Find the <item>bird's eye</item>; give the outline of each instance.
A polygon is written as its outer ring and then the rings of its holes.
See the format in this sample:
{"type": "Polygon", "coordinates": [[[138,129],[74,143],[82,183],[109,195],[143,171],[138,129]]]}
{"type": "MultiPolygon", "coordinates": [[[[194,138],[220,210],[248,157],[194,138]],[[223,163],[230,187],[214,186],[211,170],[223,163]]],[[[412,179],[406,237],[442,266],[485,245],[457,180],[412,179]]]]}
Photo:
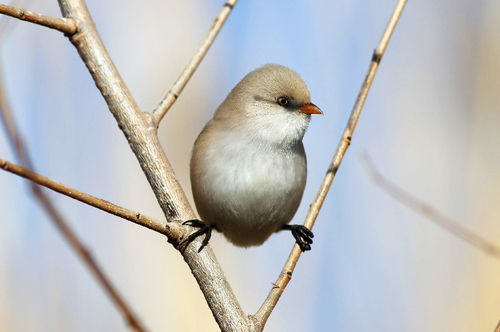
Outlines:
{"type": "Polygon", "coordinates": [[[286,97],[282,96],[277,98],[277,103],[282,106],[287,106],[289,103],[289,99],[286,97]]]}

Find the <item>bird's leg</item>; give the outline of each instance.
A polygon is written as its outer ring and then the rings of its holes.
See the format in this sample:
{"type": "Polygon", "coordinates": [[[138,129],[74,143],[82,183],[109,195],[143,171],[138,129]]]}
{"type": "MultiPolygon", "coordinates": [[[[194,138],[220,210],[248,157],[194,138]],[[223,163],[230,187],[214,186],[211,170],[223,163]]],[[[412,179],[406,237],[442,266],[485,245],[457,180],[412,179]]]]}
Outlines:
{"type": "Polygon", "coordinates": [[[190,244],[194,240],[201,235],[205,234],[205,236],[200,247],[198,250],[199,253],[207,245],[211,237],[212,229],[217,229],[214,225],[206,223],[201,220],[197,219],[191,219],[193,220],[188,220],[182,223],[184,225],[188,225],[192,227],[199,228],[198,230],[191,234],[180,242],[179,245],[186,246],[190,244]]]}
{"type": "Polygon", "coordinates": [[[312,237],[313,239],[314,235],[313,232],[304,226],[302,225],[285,225],[280,229],[283,230],[290,230],[300,248],[303,252],[311,249],[311,245],[313,242],[312,237]]]}

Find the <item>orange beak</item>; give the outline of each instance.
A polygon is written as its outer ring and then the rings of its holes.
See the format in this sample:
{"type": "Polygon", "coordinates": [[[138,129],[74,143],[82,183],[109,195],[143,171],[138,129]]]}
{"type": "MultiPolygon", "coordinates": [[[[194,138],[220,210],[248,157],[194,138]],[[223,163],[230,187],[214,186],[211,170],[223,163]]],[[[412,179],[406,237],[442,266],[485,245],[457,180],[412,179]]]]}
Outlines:
{"type": "Polygon", "coordinates": [[[300,112],[307,114],[323,114],[319,107],[318,107],[312,103],[308,103],[300,107],[300,112]]]}

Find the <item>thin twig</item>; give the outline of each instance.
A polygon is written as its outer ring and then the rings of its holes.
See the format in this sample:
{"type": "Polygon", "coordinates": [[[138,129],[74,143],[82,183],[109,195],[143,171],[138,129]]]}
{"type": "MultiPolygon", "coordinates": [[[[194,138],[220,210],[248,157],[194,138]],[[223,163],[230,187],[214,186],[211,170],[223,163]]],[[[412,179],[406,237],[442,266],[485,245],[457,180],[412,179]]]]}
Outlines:
{"type": "Polygon", "coordinates": [[[499,321],[494,331],[495,332],[500,332],[500,321],[499,321]]]}
{"type": "Polygon", "coordinates": [[[158,127],[159,123],[175,102],[186,85],[205,56],[209,49],[237,2],[237,0],[228,0],[223,6],[214,21],[209,31],[198,50],[192,58],[190,62],[171,88],[170,89],[152,114],[155,126],[158,127]]]}
{"type": "Polygon", "coordinates": [[[40,25],[60,31],[67,35],[71,35],[75,33],[78,29],[77,23],[74,19],[70,18],[57,18],[37,13],[31,11],[10,6],[2,4],[0,4],[0,14],[3,14],[26,21],[40,25]]]}
{"type": "Polygon", "coordinates": [[[494,244],[452,219],[442,214],[439,210],[427,203],[417,199],[409,193],[405,191],[400,187],[391,182],[378,171],[370,157],[366,153],[363,156],[363,163],[368,171],[370,176],[377,185],[388,194],[407,207],[421,214],[434,223],[453,235],[485,253],[500,259],[500,247],[494,244]]]}
{"type": "Polygon", "coordinates": [[[88,269],[92,272],[99,283],[123,315],[128,325],[134,330],[138,332],[146,331],[142,324],[131,310],[124,300],[122,296],[110,281],[91,253],[76,236],[48,196],[42,191],[40,187],[36,185],[32,185],[31,187],[35,196],[56,226],[61,232],[72,248],[84,262],[88,269]]]}
{"type": "Polygon", "coordinates": [[[110,202],[83,192],[65,185],[18,165],[12,163],[4,159],[0,159],[0,169],[13,173],[40,185],[99,209],[119,217],[130,221],[134,223],[165,235],[167,235],[167,230],[163,224],[149,217],[142,214],[114,204],[110,202]]]}
{"type": "MultiPolygon", "coordinates": [[[[64,17],[71,17],[81,23],[79,31],[70,38],[96,84],[129,144],[149,182],[166,217],[166,226],[179,225],[181,221],[197,218],[190,205],[185,194],[176,178],[172,168],[158,139],[156,128],[149,113],[142,112],[120,75],[99,35],[91,16],[83,0],[59,0],[59,4],[64,17]]],[[[196,280],[219,326],[222,331],[249,331],[249,321],[240,306],[210,246],[206,247],[201,253],[196,252],[201,243],[201,239],[194,241],[184,249],[178,246],[186,234],[193,230],[187,226],[180,226],[171,232],[170,242],[179,250],[196,280]]],[[[173,283],[170,287],[177,287],[173,283]]]]}
{"type": "MultiPolygon", "coordinates": [[[[4,18],[5,19],[0,19],[0,42],[4,43],[3,42],[4,38],[8,35],[9,35],[9,29],[10,29],[14,26],[11,21],[10,19],[4,18]]],[[[23,6],[26,2],[29,2],[29,0],[12,0],[9,5],[15,7],[19,7],[23,6]]]]}
{"type": "MultiPolygon", "coordinates": [[[[307,228],[312,229],[316,219],[344,156],[351,142],[352,136],[368,94],[381,60],[385,52],[393,32],[406,4],[407,0],[399,0],[390,19],[377,48],[374,50],[369,68],[354,106],[350,117],[329,167],[315,199],[311,205],[307,216],[304,223],[307,228]]],[[[284,290],[291,279],[292,275],[301,253],[300,248],[295,244],[279,276],[273,286],[266,299],[255,315],[254,318],[261,329],[263,328],[269,316],[279,300],[284,290]]]]}
{"type": "MultiPolygon", "coordinates": [[[[49,216],[51,221],[76,254],[84,263],[94,276],[99,284],[117,307],[124,317],[128,325],[136,331],[141,332],[146,331],[142,324],[126,303],[120,294],[111,282],[90,252],[83,244],[58,210],[53,202],[44,190],[39,186],[34,183],[30,183],[31,190],[35,198],[40,204],[49,216]]],[[[30,157],[23,140],[13,118],[10,106],[6,97],[3,79],[4,75],[0,75],[0,117],[3,121],[7,134],[9,140],[18,158],[23,164],[32,169],[34,168],[30,157]]],[[[0,162],[4,166],[8,164],[0,162]]]]}

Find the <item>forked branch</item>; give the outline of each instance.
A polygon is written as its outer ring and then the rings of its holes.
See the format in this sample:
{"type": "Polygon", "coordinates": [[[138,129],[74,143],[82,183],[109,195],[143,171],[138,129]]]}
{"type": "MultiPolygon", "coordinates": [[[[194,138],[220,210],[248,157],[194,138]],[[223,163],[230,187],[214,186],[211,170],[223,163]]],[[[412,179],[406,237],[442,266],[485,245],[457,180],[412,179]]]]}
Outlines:
{"type": "Polygon", "coordinates": [[[197,51],[192,58],[190,62],[163,99],[158,106],[153,112],[153,122],[157,128],[161,120],[172,106],[175,102],[186,85],[205,56],[228,17],[238,0],[228,0],[223,6],[214,21],[208,33],[197,51]]]}
{"type": "MultiPolygon", "coordinates": [[[[406,4],[407,0],[399,0],[395,8],[387,26],[377,47],[373,53],[369,68],[362,85],[348,122],[326,174],[315,199],[311,205],[304,224],[307,228],[312,229],[321,208],[345,154],[351,142],[353,134],[374,78],[382,58],[386,50],[391,37],[406,4]]],[[[255,315],[254,318],[262,330],[269,316],[279,300],[283,292],[290,280],[301,254],[300,248],[295,244],[281,272],[266,299],[255,315]]]]}
{"type": "MultiPolygon", "coordinates": [[[[229,0],[221,10],[207,36],[187,67],[152,114],[143,113],[138,106],[119,74],[98,34],[93,21],[83,0],[59,0],[63,15],[83,24],[68,37],[75,46],[107,103],[110,110],[125,135],[147,178],[167,219],[166,229],[175,226],[176,231],[169,235],[169,239],[181,252],[198,283],[216,320],[222,331],[247,331],[262,330],[270,314],[276,305],[290,279],[301,253],[296,244],[273,288],[257,313],[249,319],[242,311],[209,245],[199,255],[196,250],[199,246],[199,238],[183,250],[177,246],[189,229],[178,222],[196,217],[186,198],[160,145],[156,132],[159,123],[178,97],[200,63],[237,0],[229,0]]],[[[316,198],[310,209],[305,222],[305,227],[312,228],[321,207],[351,140],[355,128],[372,82],[395,26],[407,1],[399,0],[395,10],[378,46],[374,52],[370,66],[347,126],[316,198]]]]}
{"type": "Polygon", "coordinates": [[[167,220],[165,227],[178,227],[181,231],[169,239],[181,252],[192,273],[196,279],[221,330],[226,331],[249,331],[248,319],[243,312],[212,251],[208,245],[199,255],[196,249],[200,247],[201,239],[197,239],[184,249],[179,247],[179,243],[182,239],[191,229],[186,226],[181,226],[179,221],[194,219],[196,215],[189,204],[187,199],[175,176],[172,168],[161,146],[156,133],[156,127],[150,115],[142,112],[125,84],[107,51],[96,29],[93,21],[83,0],[58,0],[64,17],[71,17],[82,23],[78,32],[69,38],[76,48],[117,122],[124,134],[151,186],[167,220]]]}
{"type": "Polygon", "coordinates": [[[75,33],[78,29],[76,21],[71,18],[57,18],[37,13],[31,11],[10,6],[2,4],[0,4],[0,14],[2,14],[40,25],[63,32],[67,35],[71,35],[75,33]]]}
{"type": "Polygon", "coordinates": [[[95,197],[36,173],[28,169],[0,158],[0,169],[7,171],[20,176],[33,182],[79,201],[119,217],[130,221],[141,226],[145,227],[165,235],[170,235],[171,229],[167,229],[164,225],[157,221],[138,212],[133,211],[117,205],[103,199],[95,197]]]}

